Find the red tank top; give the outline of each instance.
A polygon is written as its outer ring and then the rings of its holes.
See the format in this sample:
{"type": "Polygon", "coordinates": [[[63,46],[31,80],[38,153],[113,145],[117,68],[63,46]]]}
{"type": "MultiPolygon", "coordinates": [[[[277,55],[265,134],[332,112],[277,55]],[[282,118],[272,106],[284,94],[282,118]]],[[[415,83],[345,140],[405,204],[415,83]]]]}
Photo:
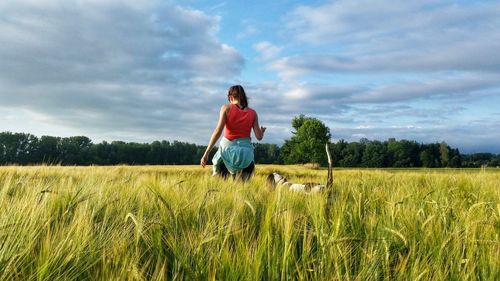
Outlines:
{"type": "Polygon", "coordinates": [[[232,140],[245,137],[250,138],[251,129],[253,125],[255,118],[255,112],[252,108],[241,109],[235,104],[231,104],[228,112],[226,118],[226,122],[224,135],[227,139],[232,140]]]}

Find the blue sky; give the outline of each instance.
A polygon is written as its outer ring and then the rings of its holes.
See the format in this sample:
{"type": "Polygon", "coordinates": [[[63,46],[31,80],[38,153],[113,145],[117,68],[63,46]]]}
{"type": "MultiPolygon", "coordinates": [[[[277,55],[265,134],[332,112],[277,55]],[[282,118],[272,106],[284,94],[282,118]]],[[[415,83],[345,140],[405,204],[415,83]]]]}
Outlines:
{"type": "Polygon", "coordinates": [[[334,139],[358,140],[362,138],[385,140],[391,137],[427,142],[446,142],[464,152],[486,151],[500,153],[500,48],[500,3],[496,1],[292,1],[234,1],[80,0],[0,1],[0,131],[28,132],[38,135],[87,135],[96,142],[116,140],[147,142],[164,139],[206,144],[217,120],[217,112],[226,99],[227,88],[234,84],[243,84],[250,98],[250,105],[257,110],[261,123],[269,128],[263,141],[280,144],[291,135],[290,119],[301,113],[321,119],[330,127],[334,139]]]}

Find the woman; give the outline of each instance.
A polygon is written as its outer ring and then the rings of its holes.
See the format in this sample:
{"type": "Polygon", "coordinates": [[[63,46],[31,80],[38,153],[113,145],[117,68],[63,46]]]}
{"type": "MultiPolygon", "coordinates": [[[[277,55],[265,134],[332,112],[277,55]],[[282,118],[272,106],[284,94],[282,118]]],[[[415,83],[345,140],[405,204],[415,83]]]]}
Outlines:
{"type": "Polygon", "coordinates": [[[214,145],[220,137],[224,129],[224,135],[220,143],[217,151],[212,160],[213,165],[213,174],[222,176],[224,179],[230,174],[234,176],[238,173],[242,180],[248,180],[252,174],[254,169],[254,153],[250,136],[252,127],[257,140],[262,140],[266,128],[259,125],[257,113],[253,109],[249,108],[247,98],[243,86],[236,85],[229,88],[228,95],[229,104],[221,106],[218,123],[213,132],[206,150],[200,162],[203,168],[207,163],[208,157],[214,145]]]}

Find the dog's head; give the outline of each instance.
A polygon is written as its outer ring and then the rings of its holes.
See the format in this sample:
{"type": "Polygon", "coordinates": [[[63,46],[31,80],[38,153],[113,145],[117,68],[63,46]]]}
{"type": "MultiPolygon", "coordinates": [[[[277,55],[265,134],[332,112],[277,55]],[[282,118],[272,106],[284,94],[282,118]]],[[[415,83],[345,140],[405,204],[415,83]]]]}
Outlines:
{"type": "Polygon", "coordinates": [[[283,176],[277,173],[272,173],[268,175],[266,181],[268,185],[272,187],[276,187],[278,184],[282,184],[288,181],[287,180],[284,176],[283,176]]]}

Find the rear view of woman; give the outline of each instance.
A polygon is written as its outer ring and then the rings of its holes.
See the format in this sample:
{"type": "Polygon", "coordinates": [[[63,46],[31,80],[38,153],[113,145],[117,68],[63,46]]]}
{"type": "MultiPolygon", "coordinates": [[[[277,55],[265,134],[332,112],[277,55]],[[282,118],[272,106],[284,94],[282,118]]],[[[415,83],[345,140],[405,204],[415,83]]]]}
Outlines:
{"type": "Polygon", "coordinates": [[[243,180],[248,180],[254,171],[254,154],[253,147],[251,143],[251,133],[252,127],[257,140],[262,140],[266,128],[259,125],[258,118],[256,111],[248,107],[248,102],[243,86],[236,85],[229,88],[228,95],[229,104],[221,106],[218,123],[213,132],[206,150],[200,162],[202,168],[207,164],[208,156],[213,147],[224,131],[224,135],[220,142],[219,147],[212,160],[213,166],[213,174],[222,176],[225,179],[230,173],[233,177],[237,174],[243,180]]]}

